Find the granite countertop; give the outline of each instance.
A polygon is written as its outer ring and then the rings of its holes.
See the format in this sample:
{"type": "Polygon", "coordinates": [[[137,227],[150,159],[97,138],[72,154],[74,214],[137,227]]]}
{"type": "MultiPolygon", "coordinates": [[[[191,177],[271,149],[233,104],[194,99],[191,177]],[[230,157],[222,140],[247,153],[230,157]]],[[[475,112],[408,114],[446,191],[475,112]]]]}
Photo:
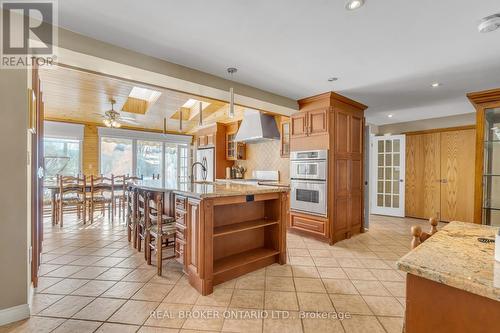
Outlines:
{"type": "Polygon", "coordinates": [[[397,265],[400,270],[440,283],[495,300],[500,302],[500,262],[494,261],[494,253],[495,243],[482,243],[478,241],[479,237],[494,239],[500,228],[461,222],[451,222],[398,261],[397,265]]]}
{"type": "Polygon", "coordinates": [[[228,182],[197,182],[193,183],[189,182],[180,182],[172,186],[163,187],[160,181],[156,180],[145,180],[134,183],[141,188],[162,191],[172,191],[172,192],[198,198],[209,198],[258,194],[278,192],[286,192],[290,189],[286,187],[257,185],[239,184],[228,182]]]}

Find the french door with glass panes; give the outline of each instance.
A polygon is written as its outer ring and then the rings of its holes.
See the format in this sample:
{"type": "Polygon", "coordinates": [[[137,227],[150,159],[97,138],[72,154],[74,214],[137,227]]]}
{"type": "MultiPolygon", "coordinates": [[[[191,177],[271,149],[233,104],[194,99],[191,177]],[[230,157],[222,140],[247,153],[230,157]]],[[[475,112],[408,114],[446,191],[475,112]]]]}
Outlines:
{"type": "Polygon", "coordinates": [[[375,214],[395,216],[404,216],[405,190],[404,182],[405,176],[405,135],[393,135],[389,136],[372,137],[371,146],[372,153],[371,196],[371,213],[375,214]]]}

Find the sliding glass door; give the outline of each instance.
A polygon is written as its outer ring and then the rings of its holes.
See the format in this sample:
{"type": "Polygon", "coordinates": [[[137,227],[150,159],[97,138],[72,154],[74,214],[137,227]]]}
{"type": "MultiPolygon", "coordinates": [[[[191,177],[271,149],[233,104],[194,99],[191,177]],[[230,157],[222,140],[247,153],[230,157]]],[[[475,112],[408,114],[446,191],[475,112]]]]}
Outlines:
{"type": "Polygon", "coordinates": [[[137,170],[136,174],[139,176],[143,175],[144,179],[153,179],[153,177],[160,177],[162,180],[162,162],[163,144],[162,142],[152,141],[137,140],[136,156],[137,156],[137,170]]]}
{"type": "Polygon", "coordinates": [[[105,175],[133,175],[133,141],[129,139],[115,138],[104,137],[101,138],[100,151],[100,172],[105,175]]]}

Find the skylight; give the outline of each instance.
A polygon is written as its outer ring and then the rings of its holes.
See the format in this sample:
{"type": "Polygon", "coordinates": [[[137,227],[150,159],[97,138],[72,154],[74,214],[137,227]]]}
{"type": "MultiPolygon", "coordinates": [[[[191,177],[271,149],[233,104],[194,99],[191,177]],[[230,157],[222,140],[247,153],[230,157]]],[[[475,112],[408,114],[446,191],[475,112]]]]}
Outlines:
{"type": "MultiPolygon", "coordinates": [[[[193,106],[197,105],[200,101],[195,99],[189,99],[182,107],[191,109],[193,106]]],[[[202,108],[203,110],[211,104],[208,102],[202,102],[202,108]]]]}
{"type": "Polygon", "coordinates": [[[158,98],[160,97],[161,93],[161,92],[148,89],[139,87],[133,87],[128,97],[144,100],[151,104],[155,103],[158,98]]]}

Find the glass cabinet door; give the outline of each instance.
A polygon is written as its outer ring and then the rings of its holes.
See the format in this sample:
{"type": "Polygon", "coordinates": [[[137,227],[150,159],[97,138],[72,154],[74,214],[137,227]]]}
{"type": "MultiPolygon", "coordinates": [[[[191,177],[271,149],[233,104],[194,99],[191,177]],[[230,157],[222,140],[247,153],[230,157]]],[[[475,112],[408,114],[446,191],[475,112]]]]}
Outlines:
{"type": "Polygon", "coordinates": [[[483,195],[483,205],[482,224],[500,226],[500,108],[485,110],[484,139],[483,195]]]}

